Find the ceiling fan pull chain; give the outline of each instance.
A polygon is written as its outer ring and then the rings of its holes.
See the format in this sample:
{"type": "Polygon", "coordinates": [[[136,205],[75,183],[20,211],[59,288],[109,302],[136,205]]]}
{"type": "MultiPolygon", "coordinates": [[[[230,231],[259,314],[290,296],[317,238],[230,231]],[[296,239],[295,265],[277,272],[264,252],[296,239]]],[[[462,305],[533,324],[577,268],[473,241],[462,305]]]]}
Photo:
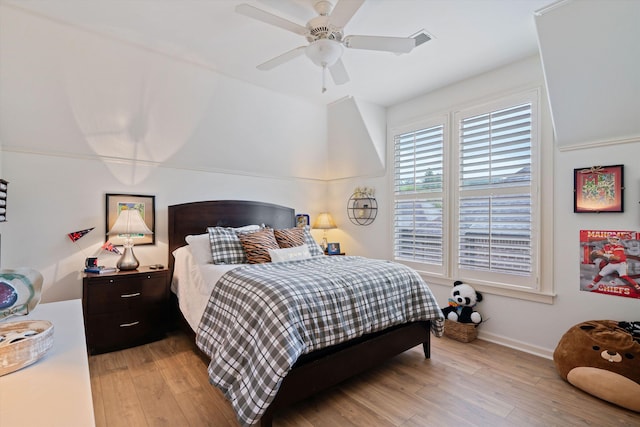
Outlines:
{"type": "Polygon", "coordinates": [[[322,67],[322,93],[325,93],[326,91],[326,64],[323,64],[322,67]]]}

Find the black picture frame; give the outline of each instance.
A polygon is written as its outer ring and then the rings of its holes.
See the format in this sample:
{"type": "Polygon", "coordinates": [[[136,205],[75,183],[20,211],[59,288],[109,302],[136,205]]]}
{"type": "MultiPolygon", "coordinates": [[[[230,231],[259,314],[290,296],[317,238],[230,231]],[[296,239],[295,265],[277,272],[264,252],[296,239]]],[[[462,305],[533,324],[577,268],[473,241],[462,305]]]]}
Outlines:
{"type": "Polygon", "coordinates": [[[155,234],[155,195],[121,194],[107,193],[105,199],[105,239],[116,246],[124,245],[124,237],[107,234],[114,224],[123,206],[127,206],[128,209],[135,209],[139,210],[144,221],[147,226],[154,234],[145,235],[135,239],[135,245],[154,245],[156,241],[155,234]]]}
{"type": "Polygon", "coordinates": [[[328,243],[327,248],[327,253],[330,255],[339,255],[341,252],[340,247],[340,243],[335,242],[333,243],[328,243]]]}
{"type": "Polygon", "coordinates": [[[574,169],[574,213],[624,212],[624,165],[611,165],[609,166],[595,166],[584,168],[574,169]]]}

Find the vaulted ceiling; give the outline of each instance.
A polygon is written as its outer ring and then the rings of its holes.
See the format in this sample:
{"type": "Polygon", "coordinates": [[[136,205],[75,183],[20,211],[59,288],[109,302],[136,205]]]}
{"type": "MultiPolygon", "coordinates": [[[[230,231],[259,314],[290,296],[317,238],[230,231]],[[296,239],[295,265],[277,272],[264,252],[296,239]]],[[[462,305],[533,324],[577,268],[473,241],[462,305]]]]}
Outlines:
{"type": "Polygon", "coordinates": [[[311,0],[0,0],[0,5],[16,9],[170,56],[271,90],[325,104],[350,96],[383,106],[387,106],[474,75],[537,53],[538,46],[534,21],[534,12],[550,4],[553,0],[366,0],[345,27],[344,34],[408,37],[420,31],[428,33],[433,39],[405,54],[399,55],[380,51],[345,49],[342,59],[351,81],[338,87],[327,73],[326,93],[322,93],[322,70],[303,55],[268,71],[256,70],[257,65],[292,49],[307,44],[304,37],[264,23],[235,12],[236,5],[246,3],[304,26],[315,14],[311,0]]]}

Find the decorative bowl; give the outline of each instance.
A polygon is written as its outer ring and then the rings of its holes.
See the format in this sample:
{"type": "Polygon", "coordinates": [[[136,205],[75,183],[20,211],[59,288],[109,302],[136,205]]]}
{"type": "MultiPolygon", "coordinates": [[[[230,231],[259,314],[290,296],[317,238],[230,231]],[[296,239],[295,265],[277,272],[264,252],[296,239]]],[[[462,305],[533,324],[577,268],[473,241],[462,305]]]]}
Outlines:
{"type": "Polygon", "coordinates": [[[53,346],[53,334],[54,328],[51,322],[43,320],[31,320],[29,321],[23,321],[0,323],[0,376],[8,374],[30,365],[34,363],[44,356],[53,346]]]}

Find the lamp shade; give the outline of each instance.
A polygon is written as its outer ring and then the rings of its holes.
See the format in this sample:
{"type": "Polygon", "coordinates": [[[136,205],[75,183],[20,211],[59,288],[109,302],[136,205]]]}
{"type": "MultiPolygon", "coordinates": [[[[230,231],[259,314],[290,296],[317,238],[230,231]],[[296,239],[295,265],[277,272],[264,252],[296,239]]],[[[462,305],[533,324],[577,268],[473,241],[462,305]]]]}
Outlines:
{"type": "Polygon", "coordinates": [[[135,209],[128,209],[121,211],[111,230],[109,230],[109,234],[113,235],[116,234],[123,234],[127,235],[136,234],[154,234],[147,226],[141,216],[139,211],[135,209]]]}
{"type": "Polygon", "coordinates": [[[314,223],[313,228],[316,229],[322,229],[324,230],[337,228],[336,224],[331,216],[329,212],[324,212],[319,214],[314,223]]]}

